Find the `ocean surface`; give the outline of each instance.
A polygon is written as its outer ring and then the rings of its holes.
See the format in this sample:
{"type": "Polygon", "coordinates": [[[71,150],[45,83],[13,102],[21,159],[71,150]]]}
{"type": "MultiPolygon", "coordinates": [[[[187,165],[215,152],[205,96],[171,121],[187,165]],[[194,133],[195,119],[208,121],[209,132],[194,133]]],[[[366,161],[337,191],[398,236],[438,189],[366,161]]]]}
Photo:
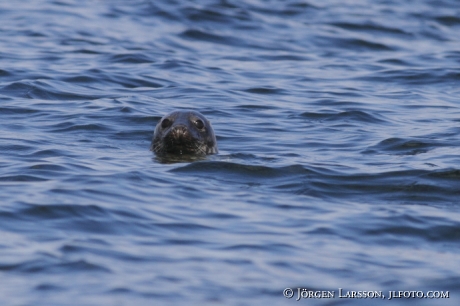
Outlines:
{"type": "Polygon", "coordinates": [[[460,305],[460,3],[456,0],[206,0],[172,1],[24,0],[0,2],[0,305],[375,305],[460,305]],[[177,109],[199,110],[213,123],[220,153],[200,160],[165,162],[149,150],[154,127],[163,115],[177,109]],[[297,296],[305,288],[309,294],[332,291],[335,296],[297,296]],[[374,298],[359,298],[351,293],[371,291],[374,298]],[[406,297],[413,290],[418,297],[406,297]]]}

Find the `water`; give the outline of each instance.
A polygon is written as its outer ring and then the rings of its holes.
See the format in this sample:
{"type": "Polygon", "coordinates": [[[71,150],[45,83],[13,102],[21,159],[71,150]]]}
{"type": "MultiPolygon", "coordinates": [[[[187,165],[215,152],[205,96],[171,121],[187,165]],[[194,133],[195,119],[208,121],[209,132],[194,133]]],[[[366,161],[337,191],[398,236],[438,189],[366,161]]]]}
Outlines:
{"type": "Polygon", "coordinates": [[[460,8],[457,0],[377,1],[230,0],[162,1],[31,0],[18,2],[4,1],[0,4],[0,250],[1,305],[361,305],[377,304],[457,305],[460,300],[460,211],[459,206],[460,184],[460,8]],[[196,109],[207,116],[216,131],[220,153],[204,160],[164,163],[148,151],[155,124],[163,115],[175,109],[196,109]],[[449,299],[387,299],[390,290],[449,291],[449,299]],[[382,291],[387,300],[338,298],[339,291],[382,291]],[[298,288],[335,291],[335,298],[296,300],[298,288]],[[284,288],[293,288],[296,295],[290,300],[283,297],[284,288]]]}

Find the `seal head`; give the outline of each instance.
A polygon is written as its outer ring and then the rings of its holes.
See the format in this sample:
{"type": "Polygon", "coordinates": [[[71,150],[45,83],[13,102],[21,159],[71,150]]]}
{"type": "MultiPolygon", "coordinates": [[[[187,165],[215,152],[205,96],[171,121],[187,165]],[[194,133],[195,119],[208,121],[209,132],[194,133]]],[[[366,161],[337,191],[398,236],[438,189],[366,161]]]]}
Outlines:
{"type": "Polygon", "coordinates": [[[190,111],[175,111],[166,115],[160,120],[155,129],[150,150],[159,155],[165,155],[169,154],[178,155],[202,155],[218,153],[216,138],[212,127],[209,121],[200,112],[188,110],[190,111]]]}

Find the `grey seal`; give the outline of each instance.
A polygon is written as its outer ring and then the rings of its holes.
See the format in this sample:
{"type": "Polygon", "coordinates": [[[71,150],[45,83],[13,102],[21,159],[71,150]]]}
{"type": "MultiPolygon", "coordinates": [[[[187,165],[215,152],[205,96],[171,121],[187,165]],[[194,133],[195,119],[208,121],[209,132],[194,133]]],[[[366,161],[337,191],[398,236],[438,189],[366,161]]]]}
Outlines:
{"type": "Polygon", "coordinates": [[[154,152],[158,155],[202,155],[218,153],[216,138],[210,122],[199,112],[191,110],[178,110],[170,113],[161,118],[155,129],[150,150],[154,152]]]}

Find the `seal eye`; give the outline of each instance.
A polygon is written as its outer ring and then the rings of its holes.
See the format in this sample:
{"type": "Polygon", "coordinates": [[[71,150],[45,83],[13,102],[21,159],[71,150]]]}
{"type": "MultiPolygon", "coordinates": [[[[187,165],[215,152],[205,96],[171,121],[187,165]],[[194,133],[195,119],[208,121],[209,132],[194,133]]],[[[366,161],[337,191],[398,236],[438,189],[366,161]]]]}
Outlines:
{"type": "Polygon", "coordinates": [[[169,127],[169,125],[170,127],[172,123],[171,122],[169,119],[164,119],[161,124],[161,127],[164,129],[169,127]]]}
{"type": "Polygon", "coordinates": [[[194,123],[196,127],[200,130],[202,130],[204,128],[204,124],[202,120],[198,119],[194,122],[194,123]]]}

